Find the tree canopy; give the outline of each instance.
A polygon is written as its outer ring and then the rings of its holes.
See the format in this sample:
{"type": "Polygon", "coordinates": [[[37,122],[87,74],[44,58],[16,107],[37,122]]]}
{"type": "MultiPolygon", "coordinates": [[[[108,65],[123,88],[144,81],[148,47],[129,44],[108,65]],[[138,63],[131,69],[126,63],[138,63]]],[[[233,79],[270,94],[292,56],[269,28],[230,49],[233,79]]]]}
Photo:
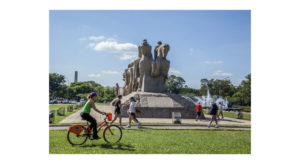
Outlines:
{"type": "Polygon", "coordinates": [[[92,92],[96,92],[99,95],[97,101],[109,101],[115,98],[114,92],[114,88],[110,87],[104,87],[101,85],[93,81],[73,82],[68,86],[64,84],[65,80],[63,75],[55,74],[50,74],[50,87],[49,91],[51,96],[50,97],[50,98],[54,98],[71,99],[78,100],[82,98],[87,100],[87,96],[92,92]]]}
{"type": "Polygon", "coordinates": [[[231,103],[239,105],[251,105],[251,74],[250,74],[245,77],[246,79],[242,81],[240,85],[236,86],[233,85],[229,79],[208,79],[204,78],[200,80],[201,84],[201,85],[200,89],[189,88],[186,84],[185,86],[185,81],[182,77],[173,75],[169,76],[165,83],[167,91],[170,93],[172,93],[184,95],[190,97],[206,95],[207,93],[207,86],[209,90],[211,95],[216,95],[221,96],[228,99],[231,103]]]}
{"type": "Polygon", "coordinates": [[[65,77],[62,75],[61,75],[54,73],[50,73],[49,76],[49,93],[50,97],[52,97],[60,94],[62,93],[60,93],[64,86],[63,85],[65,82],[65,77]]]}
{"type": "Polygon", "coordinates": [[[167,92],[172,93],[178,94],[181,88],[183,88],[184,84],[185,84],[185,80],[181,77],[179,76],[171,75],[169,76],[168,77],[168,78],[165,83],[165,87],[167,92]]]}
{"type": "MultiPolygon", "coordinates": [[[[219,79],[201,79],[201,85],[200,89],[189,88],[185,83],[185,81],[182,77],[173,75],[168,76],[168,78],[165,83],[166,90],[168,93],[172,93],[184,95],[190,97],[206,95],[207,93],[207,88],[208,86],[211,95],[218,95],[227,98],[231,103],[239,105],[251,105],[251,74],[248,74],[245,78],[240,85],[236,86],[233,85],[230,80],[226,79],[221,80],[219,79]]],[[[114,92],[114,88],[107,86],[105,87],[93,81],[73,82],[68,87],[65,83],[65,77],[56,73],[49,73],[49,93],[50,99],[54,98],[71,99],[78,100],[82,98],[87,99],[88,94],[91,92],[95,92],[99,95],[97,101],[112,101],[115,97],[114,92]]]]}

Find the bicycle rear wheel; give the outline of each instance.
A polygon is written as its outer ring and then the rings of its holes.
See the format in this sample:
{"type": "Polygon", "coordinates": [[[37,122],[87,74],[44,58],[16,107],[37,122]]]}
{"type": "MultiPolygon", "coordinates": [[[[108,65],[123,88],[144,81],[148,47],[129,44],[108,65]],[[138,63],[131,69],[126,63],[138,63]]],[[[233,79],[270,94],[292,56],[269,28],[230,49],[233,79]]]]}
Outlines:
{"type": "Polygon", "coordinates": [[[82,132],[81,130],[80,134],[76,134],[72,132],[68,131],[67,138],[70,144],[75,145],[80,145],[84,144],[87,140],[88,139],[88,135],[89,135],[87,130],[84,128],[82,128],[82,132]]]}
{"type": "Polygon", "coordinates": [[[103,134],[105,135],[103,136],[105,141],[108,143],[113,144],[117,143],[121,140],[122,136],[122,131],[120,127],[116,125],[110,125],[112,126],[107,126],[104,130],[103,134]]]}

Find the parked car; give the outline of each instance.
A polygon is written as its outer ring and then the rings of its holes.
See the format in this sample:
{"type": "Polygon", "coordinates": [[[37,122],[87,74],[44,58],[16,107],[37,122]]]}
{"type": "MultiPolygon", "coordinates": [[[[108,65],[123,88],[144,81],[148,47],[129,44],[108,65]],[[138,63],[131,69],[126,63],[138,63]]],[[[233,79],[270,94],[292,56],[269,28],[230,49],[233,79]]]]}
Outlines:
{"type": "Polygon", "coordinates": [[[52,99],[52,101],[51,99],[49,103],[52,104],[57,104],[59,102],[55,99],[52,99]]]}
{"type": "Polygon", "coordinates": [[[63,103],[64,104],[68,104],[70,102],[67,100],[63,100],[62,104],[63,103]]]}
{"type": "Polygon", "coordinates": [[[82,99],[80,99],[79,103],[82,107],[86,102],[86,100],[82,99]]]}
{"type": "Polygon", "coordinates": [[[70,100],[69,103],[72,104],[76,104],[78,103],[74,100],[70,100]]]}

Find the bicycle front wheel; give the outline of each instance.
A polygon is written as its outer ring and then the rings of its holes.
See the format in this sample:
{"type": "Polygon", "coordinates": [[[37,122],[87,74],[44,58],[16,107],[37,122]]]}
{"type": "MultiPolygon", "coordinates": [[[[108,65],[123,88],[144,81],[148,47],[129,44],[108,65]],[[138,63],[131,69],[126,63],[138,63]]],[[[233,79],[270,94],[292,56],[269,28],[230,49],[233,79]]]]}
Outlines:
{"type": "Polygon", "coordinates": [[[103,134],[104,134],[103,136],[105,141],[108,143],[113,144],[117,143],[121,140],[122,136],[122,131],[120,127],[116,125],[110,125],[112,126],[107,126],[104,130],[103,134]]]}

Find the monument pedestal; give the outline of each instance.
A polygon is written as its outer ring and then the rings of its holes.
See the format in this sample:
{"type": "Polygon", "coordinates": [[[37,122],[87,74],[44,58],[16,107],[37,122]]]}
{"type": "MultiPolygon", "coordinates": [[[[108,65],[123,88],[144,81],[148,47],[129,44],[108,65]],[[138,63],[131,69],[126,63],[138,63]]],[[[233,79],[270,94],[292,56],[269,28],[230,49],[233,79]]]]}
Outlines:
{"type": "Polygon", "coordinates": [[[163,76],[155,77],[148,76],[144,76],[143,81],[142,91],[145,92],[150,92],[161,93],[165,92],[164,84],[164,80],[163,76]]]}
{"type": "MultiPolygon", "coordinates": [[[[171,118],[172,116],[172,112],[180,112],[182,118],[194,118],[196,117],[196,113],[195,104],[176,94],[163,93],[143,92],[133,92],[128,95],[123,97],[121,101],[123,105],[124,104],[128,104],[129,102],[129,98],[133,96],[136,100],[136,108],[140,110],[142,113],[137,115],[137,117],[144,118],[171,118]]],[[[127,111],[127,109],[122,109],[121,111],[121,115],[124,116],[128,116],[127,111]]]]}

